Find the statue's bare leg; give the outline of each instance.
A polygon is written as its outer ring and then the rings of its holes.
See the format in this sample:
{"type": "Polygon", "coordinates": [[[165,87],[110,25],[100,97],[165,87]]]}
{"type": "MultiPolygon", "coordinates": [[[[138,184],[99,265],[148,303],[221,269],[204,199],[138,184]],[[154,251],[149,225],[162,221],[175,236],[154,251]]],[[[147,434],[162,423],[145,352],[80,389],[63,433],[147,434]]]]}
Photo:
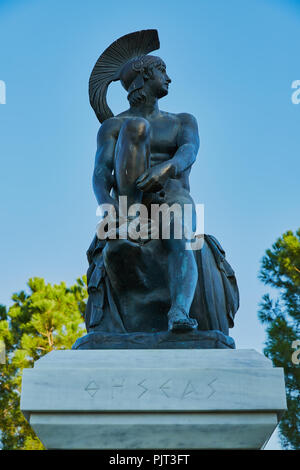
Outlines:
{"type": "MultiPolygon", "coordinates": [[[[182,228],[183,234],[182,239],[174,239],[174,218],[171,222],[171,238],[162,240],[164,246],[168,254],[168,274],[171,303],[171,307],[168,313],[168,329],[174,331],[191,330],[197,328],[198,325],[196,320],[189,317],[190,308],[193,300],[198,278],[198,271],[194,255],[192,251],[186,249],[186,244],[187,240],[184,235],[184,224],[188,222],[182,219],[182,228]]],[[[189,227],[189,231],[191,232],[192,227],[189,227]]]]}

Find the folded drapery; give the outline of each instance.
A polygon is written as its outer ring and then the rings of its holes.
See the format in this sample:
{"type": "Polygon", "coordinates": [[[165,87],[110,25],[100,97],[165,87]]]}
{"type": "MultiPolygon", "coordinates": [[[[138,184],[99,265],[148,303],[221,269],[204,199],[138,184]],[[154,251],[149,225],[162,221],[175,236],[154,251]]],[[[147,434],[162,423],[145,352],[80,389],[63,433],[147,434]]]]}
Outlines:
{"type": "MultiPolygon", "coordinates": [[[[151,240],[144,245],[128,240],[116,240],[106,241],[100,240],[95,236],[87,252],[89,264],[87,275],[89,297],[86,309],[85,319],[87,331],[99,331],[113,333],[126,333],[143,331],[149,332],[167,331],[167,313],[170,307],[170,300],[167,282],[167,256],[164,251],[160,240],[151,240]]],[[[234,272],[225,257],[225,253],[216,238],[210,235],[204,235],[204,241],[202,249],[193,251],[198,269],[198,280],[193,302],[190,311],[190,317],[197,319],[199,330],[217,330],[227,335],[229,328],[233,327],[235,314],[239,306],[239,293],[234,272]]]]}

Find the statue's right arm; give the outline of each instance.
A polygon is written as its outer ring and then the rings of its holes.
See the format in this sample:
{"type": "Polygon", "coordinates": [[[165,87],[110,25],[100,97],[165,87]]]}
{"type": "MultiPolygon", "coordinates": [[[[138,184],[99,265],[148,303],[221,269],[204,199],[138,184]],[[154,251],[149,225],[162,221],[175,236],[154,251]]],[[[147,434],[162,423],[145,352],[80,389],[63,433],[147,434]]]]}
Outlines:
{"type": "Polygon", "coordinates": [[[93,188],[98,204],[112,204],[116,207],[116,201],[112,198],[110,194],[114,181],[113,171],[114,165],[114,155],[119,129],[119,123],[117,119],[112,118],[107,120],[101,125],[97,137],[97,149],[95,159],[95,164],[93,176],[93,188]]]}

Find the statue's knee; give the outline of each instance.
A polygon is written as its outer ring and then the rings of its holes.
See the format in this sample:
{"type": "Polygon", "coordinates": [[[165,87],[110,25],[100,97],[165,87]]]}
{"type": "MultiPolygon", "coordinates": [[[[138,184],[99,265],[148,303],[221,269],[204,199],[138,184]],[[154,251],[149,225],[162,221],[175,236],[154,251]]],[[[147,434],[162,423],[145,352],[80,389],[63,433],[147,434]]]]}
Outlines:
{"type": "Polygon", "coordinates": [[[149,136],[150,132],[150,125],[148,121],[146,119],[137,117],[139,118],[131,118],[126,121],[123,126],[123,132],[125,132],[130,138],[132,140],[135,142],[143,141],[144,140],[149,136]]]}

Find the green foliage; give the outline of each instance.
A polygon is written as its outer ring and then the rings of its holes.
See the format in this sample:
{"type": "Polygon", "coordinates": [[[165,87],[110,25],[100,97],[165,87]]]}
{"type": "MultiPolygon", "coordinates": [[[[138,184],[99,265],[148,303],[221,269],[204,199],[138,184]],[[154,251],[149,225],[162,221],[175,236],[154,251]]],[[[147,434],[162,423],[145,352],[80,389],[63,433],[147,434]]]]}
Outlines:
{"type": "Polygon", "coordinates": [[[259,277],[266,284],[278,291],[277,299],[271,299],[269,294],[264,295],[260,306],[259,317],[262,323],[266,325],[267,340],[264,352],[266,356],[270,358],[275,366],[284,368],[285,376],[288,410],[281,421],[279,427],[282,446],[286,449],[300,449],[300,365],[292,363],[292,356],[295,351],[292,347],[293,341],[300,339],[300,228],[295,234],[289,230],[273,244],[272,249],[267,250],[263,258],[259,277]]]}
{"type": "Polygon", "coordinates": [[[42,278],[31,278],[28,283],[29,295],[23,291],[12,295],[13,305],[7,310],[4,306],[0,306],[0,340],[4,341],[6,348],[6,364],[0,366],[0,436],[3,449],[17,449],[36,450],[43,449],[43,445],[35,435],[22,414],[19,407],[22,372],[24,368],[33,367],[34,362],[54,349],[70,349],[77,338],[84,334],[83,317],[87,295],[85,276],[81,279],[77,279],[76,285],[69,288],[63,282],[58,285],[46,284],[42,278]]]}

